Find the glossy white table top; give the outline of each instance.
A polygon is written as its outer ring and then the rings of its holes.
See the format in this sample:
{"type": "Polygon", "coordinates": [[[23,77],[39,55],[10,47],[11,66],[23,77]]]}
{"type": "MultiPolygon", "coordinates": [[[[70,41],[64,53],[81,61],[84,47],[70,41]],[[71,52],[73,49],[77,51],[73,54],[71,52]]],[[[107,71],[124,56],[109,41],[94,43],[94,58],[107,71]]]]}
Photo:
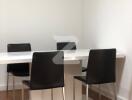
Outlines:
{"type": "MultiPolygon", "coordinates": [[[[33,51],[31,52],[4,52],[0,53],[0,64],[4,64],[15,63],[20,63],[31,62],[32,60],[32,58],[33,52],[36,52],[36,51],[33,51]]],[[[64,60],[78,60],[87,59],[89,54],[89,50],[87,49],[81,49],[77,50],[73,51],[75,50],[65,50],[64,53],[64,60]]],[[[121,58],[125,57],[125,55],[121,53],[117,52],[117,58],[121,58]]],[[[48,52],[46,51],[37,51],[38,52],[48,52]]]]}

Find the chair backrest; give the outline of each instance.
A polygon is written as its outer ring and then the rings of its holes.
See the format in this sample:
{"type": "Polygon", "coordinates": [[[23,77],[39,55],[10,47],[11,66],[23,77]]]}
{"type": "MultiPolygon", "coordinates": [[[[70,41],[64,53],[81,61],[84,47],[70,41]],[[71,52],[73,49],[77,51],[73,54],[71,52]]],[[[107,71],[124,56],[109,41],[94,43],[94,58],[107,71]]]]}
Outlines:
{"type": "MultiPolygon", "coordinates": [[[[18,52],[31,51],[31,47],[30,43],[20,43],[18,44],[8,44],[7,47],[7,51],[10,52],[18,52]]],[[[20,63],[18,64],[8,64],[7,67],[7,72],[29,72],[29,64],[27,63],[20,63]]]]}
{"type": "Polygon", "coordinates": [[[33,55],[32,65],[31,76],[31,82],[30,86],[31,90],[48,89],[52,88],[63,87],[64,85],[64,55],[62,51],[57,51],[53,52],[35,52],[33,55]],[[57,64],[54,60],[58,61],[57,64]],[[53,59],[55,58],[55,60],[53,59]]]}
{"type": "Polygon", "coordinates": [[[57,50],[76,50],[76,43],[74,42],[57,42],[57,50]]]}
{"type": "Polygon", "coordinates": [[[20,43],[18,44],[8,44],[7,51],[10,52],[20,52],[27,51],[31,51],[31,47],[30,43],[20,43]]]}
{"type": "Polygon", "coordinates": [[[116,71],[115,67],[116,59],[116,49],[98,49],[94,50],[90,50],[88,64],[87,69],[87,73],[86,77],[88,85],[89,84],[101,84],[115,82],[116,80],[115,69],[116,71]]]}

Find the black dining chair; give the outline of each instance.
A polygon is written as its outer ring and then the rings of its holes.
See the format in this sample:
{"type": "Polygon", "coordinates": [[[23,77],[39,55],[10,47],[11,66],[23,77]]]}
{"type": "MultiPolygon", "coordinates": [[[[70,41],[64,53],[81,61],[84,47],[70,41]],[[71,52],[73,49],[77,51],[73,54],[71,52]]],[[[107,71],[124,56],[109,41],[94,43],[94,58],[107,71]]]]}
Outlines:
{"type": "MultiPolygon", "coordinates": [[[[86,100],[88,100],[88,85],[101,84],[109,83],[113,83],[114,87],[115,99],[116,100],[116,73],[115,69],[116,57],[116,49],[98,49],[94,50],[90,50],[88,62],[86,74],[86,76],[74,76],[74,79],[78,80],[84,83],[85,83],[86,87],[86,100]]],[[[100,99],[101,99],[100,95],[99,98],[100,99]]]]}
{"type": "MultiPolygon", "coordinates": [[[[15,99],[15,76],[20,77],[30,76],[29,75],[29,63],[20,63],[16,64],[8,64],[7,67],[7,95],[8,93],[8,87],[10,73],[13,77],[13,99],[15,99]]],[[[7,51],[10,52],[22,52],[31,51],[31,47],[30,43],[19,43],[17,44],[8,44],[7,47],[7,51]]]]}
{"type": "MultiPolygon", "coordinates": [[[[77,48],[76,43],[74,42],[57,42],[57,50],[76,50],[77,48]]],[[[83,67],[82,68],[82,72],[86,72],[87,68],[83,67]]]]}
{"type": "Polygon", "coordinates": [[[57,42],[57,50],[76,50],[76,43],[74,42],[57,42]]]}
{"type": "MultiPolygon", "coordinates": [[[[28,82],[28,80],[24,80],[22,84],[28,86],[30,90],[37,90],[50,89],[52,90],[52,98],[53,100],[53,88],[57,88],[62,87],[63,99],[64,100],[65,100],[65,96],[64,79],[64,53],[61,51],[57,51],[53,52],[35,52],[33,55],[32,65],[31,72],[31,78],[28,82]]],[[[24,100],[24,86],[23,85],[22,93],[22,100],[24,100]]]]}

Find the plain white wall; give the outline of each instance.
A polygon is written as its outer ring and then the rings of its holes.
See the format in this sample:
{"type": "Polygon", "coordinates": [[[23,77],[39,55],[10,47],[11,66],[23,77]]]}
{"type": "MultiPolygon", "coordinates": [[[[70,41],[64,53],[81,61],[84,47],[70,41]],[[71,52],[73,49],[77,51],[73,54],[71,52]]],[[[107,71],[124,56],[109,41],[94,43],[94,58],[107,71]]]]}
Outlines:
{"type": "Polygon", "coordinates": [[[118,50],[123,52],[126,56],[126,60],[125,64],[121,78],[121,82],[119,87],[120,87],[118,96],[122,97],[127,100],[132,100],[132,57],[132,5],[132,0],[84,0],[84,21],[83,19],[84,25],[84,38],[85,48],[117,48],[118,50]]]}
{"type": "MultiPolygon", "coordinates": [[[[17,43],[30,42],[33,50],[47,50],[56,49],[56,41],[53,37],[57,35],[57,36],[61,35],[66,36],[71,36],[77,38],[80,48],[80,44],[82,37],[82,0],[0,0],[0,51],[6,51],[7,47],[6,49],[8,43],[17,43]]],[[[5,65],[0,65],[0,88],[2,88],[2,90],[5,85],[6,87],[6,69],[5,65]]]]}

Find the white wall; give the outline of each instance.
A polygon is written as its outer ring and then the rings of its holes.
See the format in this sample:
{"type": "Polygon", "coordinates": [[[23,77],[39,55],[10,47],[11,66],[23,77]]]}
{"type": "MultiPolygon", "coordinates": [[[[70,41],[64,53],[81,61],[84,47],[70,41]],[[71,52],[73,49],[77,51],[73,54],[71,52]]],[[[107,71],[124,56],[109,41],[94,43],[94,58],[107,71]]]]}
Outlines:
{"type": "MultiPolygon", "coordinates": [[[[15,43],[30,42],[33,50],[43,50],[56,49],[56,45],[54,37],[56,35],[63,35],[67,36],[71,35],[76,37],[76,38],[80,40],[78,42],[80,43],[82,36],[82,0],[0,0],[0,51],[6,51],[6,47],[8,43],[15,43]]],[[[6,69],[5,65],[1,65],[0,72],[0,88],[5,86],[6,84],[6,69]]]]}
{"type": "Polygon", "coordinates": [[[114,47],[121,51],[125,53],[126,57],[126,60],[124,68],[122,73],[120,87],[118,96],[125,98],[127,99],[125,100],[132,100],[132,57],[132,14],[132,0],[84,0],[84,21],[83,19],[84,25],[84,36],[85,42],[84,40],[85,46],[85,47],[90,48],[112,48],[114,47]]]}

